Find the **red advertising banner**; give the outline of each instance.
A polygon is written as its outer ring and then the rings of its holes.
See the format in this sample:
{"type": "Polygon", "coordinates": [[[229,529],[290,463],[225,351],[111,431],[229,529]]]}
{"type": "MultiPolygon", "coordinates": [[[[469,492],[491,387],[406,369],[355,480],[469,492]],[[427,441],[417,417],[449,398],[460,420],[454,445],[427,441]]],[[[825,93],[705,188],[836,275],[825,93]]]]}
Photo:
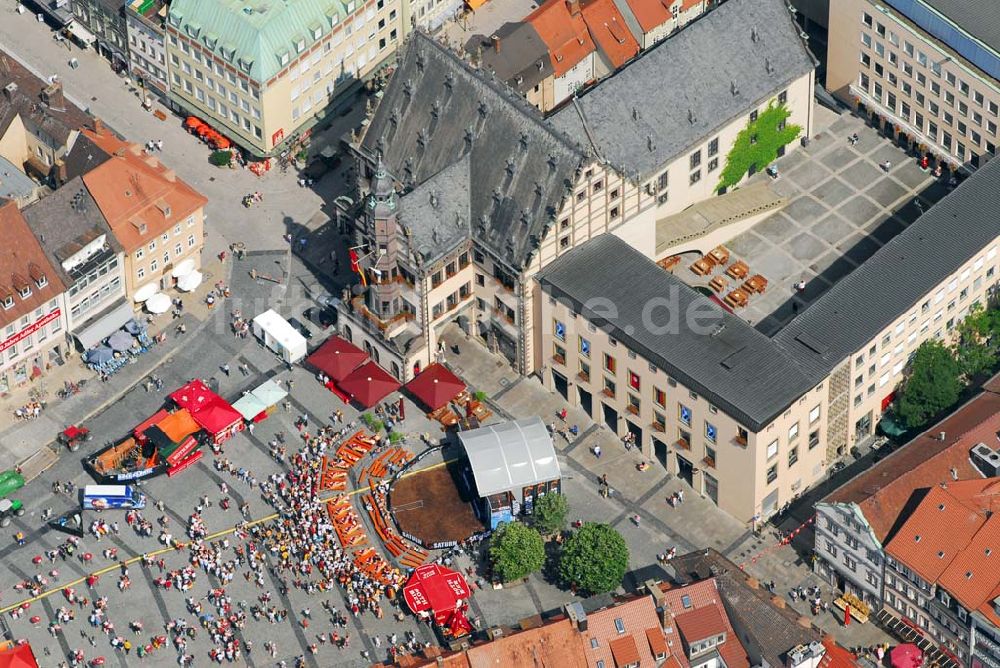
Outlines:
{"type": "Polygon", "coordinates": [[[61,314],[61,310],[57,308],[22,330],[3,341],[0,345],[0,353],[6,351],[7,349],[28,337],[41,328],[51,322],[59,318],[61,314]]]}
{"type": "Polygon", "coordinates": [[[196,438],[193,436],[188,436],[166,459],[167,464],[172,467],[177,465],[183,461],[198,445],[196,438]]]}
{"type": "Polygon", "coordinates": [[[169,468],[167,472],[168,477],[172,477],[181,472],[195,463],[203,456],[204,452],[203,450],[197,450],[191,455],[176,466],[169,468]]]}

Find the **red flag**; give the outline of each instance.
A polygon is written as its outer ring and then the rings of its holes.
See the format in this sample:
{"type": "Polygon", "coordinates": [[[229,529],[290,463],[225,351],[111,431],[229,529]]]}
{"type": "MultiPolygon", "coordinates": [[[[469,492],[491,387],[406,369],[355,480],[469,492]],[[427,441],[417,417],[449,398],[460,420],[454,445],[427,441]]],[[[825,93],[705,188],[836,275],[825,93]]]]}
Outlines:
{"type": "Polygon", "coordinates": [[[400,421],[405,420],[404,398],[400,397],[398,405],[398,413],[400,421]]]}
{"type": "Polygon", "coordinates": [[[844,626],[849,626],[851,621],[851,609],[849,604],[845,606],[844,626]]]}
{"type": "Polygon", "coordinates": [[[350,265],[351,271],[356,273],[360,273],[359,258],[357,251],[354,249],[350,249],[349,252],[350,265]]]}

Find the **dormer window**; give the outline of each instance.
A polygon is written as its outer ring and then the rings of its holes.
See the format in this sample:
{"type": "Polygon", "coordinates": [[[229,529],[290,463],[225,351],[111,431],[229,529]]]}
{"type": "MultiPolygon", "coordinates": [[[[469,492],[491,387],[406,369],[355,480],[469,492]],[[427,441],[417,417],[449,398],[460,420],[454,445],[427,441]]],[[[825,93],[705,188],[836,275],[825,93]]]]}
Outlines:
{"type": "Polygon", "coordinates": [[[295,46],[297,53],[302,53],[305,49],[305,40],[300,38],[296,41],[295,46]]]}
{"type": "Polygon", "coordinates": [[[25,285],[18,289],[18,293],[22,299],[28,299],[32,295],[32,291],[29,285],[25,285]]]}
{"type": "Polygon", "coordinates": [[[12,295],[6,293],[0,301],[0,306],[5,310],[13,308],[14,304],[14,299],[12,295]]]}
{"type": "Polygon", "coordinates": [[[47,286],[48,282],[46,276],[42,275],[35,279],[35,283],[37,288],[41,289],[47,286]]]}
{"type": "Polygon", "coordinates": [[[279,61],[282,66],[288,65],[289,61],[289,54],[286,52],[282,52],[279,56],[279,61]]]}

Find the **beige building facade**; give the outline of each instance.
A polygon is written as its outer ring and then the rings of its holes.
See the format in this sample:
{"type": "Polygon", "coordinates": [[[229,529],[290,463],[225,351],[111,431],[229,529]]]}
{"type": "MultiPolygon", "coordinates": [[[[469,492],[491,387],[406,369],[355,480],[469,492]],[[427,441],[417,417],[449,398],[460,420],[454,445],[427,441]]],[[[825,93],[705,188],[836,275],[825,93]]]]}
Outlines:
{"type": "Polygon", "coordinates": [[[178,0],[172,3],[165,24],[171,99],[255,156],[271,156],[291,145],[328,113],[329,103],[359,80],[364,80],[395,54],[396,47],[409,27],[403,19],[399,0],[342,1],[301,0],[293,5],[260,2],[236,3],[226,0],[178,0]]]}
{"type": "MultiPolygon", "coordinates": [[[[932,10],[921,1],[876,3],[869,0],[835,0],[830,6],[827,88],[842,100],[863,110],[877,120],[887,136],[895,136],[902,145],[910,145],[953,168],[975,169],[996,153],[998,124],[1000,120],[1000,45],[977,37],[976,26],[955,22],[943,10],[932,10]]],[[[968,21],[975,11],[962,18],[968,21]]]]}

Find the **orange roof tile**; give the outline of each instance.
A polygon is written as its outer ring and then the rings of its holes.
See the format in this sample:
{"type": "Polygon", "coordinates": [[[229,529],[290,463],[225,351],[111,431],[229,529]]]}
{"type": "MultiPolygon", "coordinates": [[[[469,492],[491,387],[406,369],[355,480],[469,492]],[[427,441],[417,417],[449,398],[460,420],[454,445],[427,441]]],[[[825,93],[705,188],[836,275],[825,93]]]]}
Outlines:
{"type": "Polygon", "coordinates": [[[650,32],[659,26],[671,20],[672,16],[669,10],[669,6],[670,0],[627,0],[628,5],[643,31],[646,33],[650,32]]]}
{"type": "Polygon", "coordinates": [[[822,643],[826,651],[817,668],[856,668],[859,664],[856,656],[846,649],[838,645],[834,640],[828,636],[823,639],[822,643]]]}
{"type": "Polygon", "coordinates": [[[571,13],[568,0],[548,0],[525,18],[526,22],[531,23],[542,40],[546,44],[555,76],[562,76],[596,50],[587,28],[582,12],[571,13]]]}
{"type": "Polygon", "coordinates": [[[638,665],[640,661],[640,655],[633,635],[625,635],[608,642],[614,659],[615,665],[619,668],[624,668],[627,666],[638,665]]]}
{"type": "Polygon", "coordinates": [[[695,643],[718,635],[726,631],[724,618],[718,607],[713,605],[708,605],[680,615],[675,618],[677,625],[688,644],[695,643]]]}
{"type": "Polygon", "coordinates": [[[935,583],[958,553],[965,548],[985,521],[981,513],[961,502],[941,487],[933,487],[885,548],[888,554],[908,567],[929,583],[935,583]]]}
{"type": "Polygon", "coordinates": [[[583,666],[586,662],[581,636],[571,621],[565,619],[529,630],[519,632],[467,650],[466,655],[470,668],[494,668],[498,666],[533,666],[537,665],[550,666],[583,666]]]}
{"type": "MultiPolygon", "coordinates": [[[[677,618],[696,610],[707,607],[717,610],[726,630],[726,640],[717,648],[728,668],[749,668],[750,662],[745,649],[734,630],[725,609],[716,579],[712,577],[681,587],[672,588],[661,585],[664,595],[664,602],[668,610],[674,617],[675,626],[680,629],[677,618]]],[[[681,644],[682,640],[669,628],[666,635],[668,643],[684,668],[689,665],[686,656],[682,653],[681,644]]]]}
{"type": "Polygon", "coordinates": [[[700,5],[704,5],[705,0],[682,0],[681,5],[680,12],[686,12],[695,7],[700,5]]]}
{"type": "Polygon", "coordinates": [[[1000,429],[1000,395],[992,391],[984,391],[946,418],[915,438],[872,468],[840,487],[823,500],[827,503],[856,503],[879,541],[884,543],[902,519],[901,515],[910,503],[915,493],[923,494],[922,490],[958,479],[981,478],[981,474],[969,460],[969,449],[979,442],[996,443],[996,434],[1000,429]],[[945,440],[938,440],[941,432],[945,432],[945,440]]]}
{"type": "Polygon", "coordinates": [[[583,16],[591,35],[602,52],[616,69],[635,56],[640,50],[639,44],[626,26],[624,18],[612,0],[590,0],[582,5],[583,16]]]}
{"type": "Polygon", "coordinates": [[[994,514],[986,520],[967,546],[955,557],[939,578],[938,583],[969,610],[974,610],[992,601],[994,591],[1000,588],[1000,514],[994,514]]]}
{"type": "MultiPolygon", "coordinates": [[[[637,659],[641,668],[652,667],[656,664],[647,634],[647,630],[658,631],[664,644],[663,635],[653,599],[649,595],[587,614],[588,629],[582,633],[587,665],[593,668],[602,660],[607,667],[618,661],[620,651],[616,653],[613,646],[614,641],[624,638],[633,639],[632,645],[638,654],[637,659]],[[619,632],[615,621],[619,619],[624,632],[619,632]]],[[[677,651],[681,651],[678,645],[677,651]]]]}
{"type": "Polygon", "coordinates": [[[83,175],[85,185],[126,252],[131,252],[170,229],[206,204],[207,199],[153,158],[144,157],[139,147],[119,140],[106,130],[101,131],[85,130],[84,134],[103,149],[112,153],[112,158],[83,175]]]}
{"type": "Polygon", "coordinates": [[[0,324],[7,325],[43,306],[66,289],[59,274],[49,260],[14,201],[0,198],[0,227],[3,231],[3,241],[0,245],[0,300],[8,296],[12,297],[14,305],[9,309],[0,309],[0,324]],[[17,288],[30,287],[30,295],[26,300],[20,296],[17,288]],[[38,278],[43,276],[48,283],[40,289],[31,276],[38,278]]]}
{"type": "Polygon", "coordinates": [[[669,652],[666,642],[663,630],[657,626],[646,630],[646,637],[651,652],[655,658],[659,655],[666,656],[669,652]]]}

